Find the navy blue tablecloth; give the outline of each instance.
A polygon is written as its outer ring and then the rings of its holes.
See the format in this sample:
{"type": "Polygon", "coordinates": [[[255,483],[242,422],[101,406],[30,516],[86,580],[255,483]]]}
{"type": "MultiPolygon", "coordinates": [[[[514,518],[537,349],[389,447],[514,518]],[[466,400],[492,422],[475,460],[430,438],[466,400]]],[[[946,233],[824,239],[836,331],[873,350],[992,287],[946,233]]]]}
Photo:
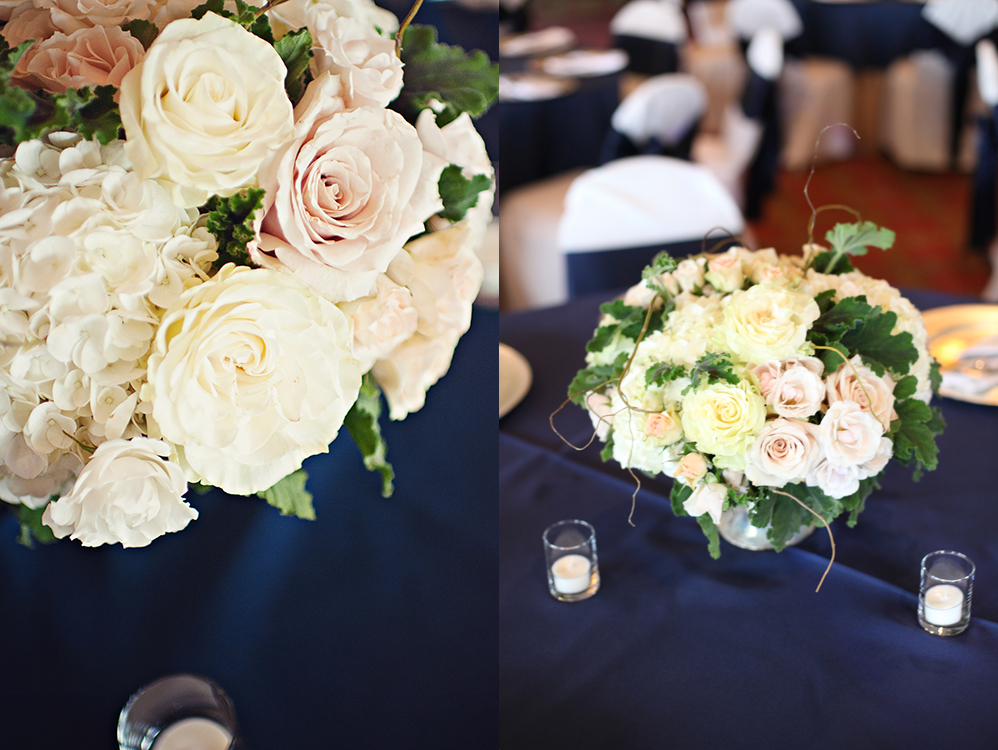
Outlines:
{"type": "MultiPolygon", "coordinates": [[[[940,440],[940,468],[915,484],[905,468],[891,465],[854,529],[835,521],[836,561],[819,594],[814,592],[831,552],[828,536],[820,527],[807,541],[782,553],[744,551],[722,541],[722,558],[712,561],[696,520],[673,516],[668,499],[669,479],[644,479],[629,526],[634,480],[615,464],[600,462],[598,444],[579,452],[565,446],[549,427],[548,416],[561,404],[596,322],[601,298],[582,298],[563,307],[502,317],[499,338],[522,353],[532,365],[534,382],[524,401],[500,422],[500,681],[500,748],[792,749],[998,747],[998,575],[998,505],[994,502],[998,473],[993,453],[998,435],[998,409],[941,399],[948,428],[940,440]],[[970,627],[961,637],[941,638],[922,631],[916,618],[920,558],[938,548],[966,552],[978,565],[970,627]],[[602,587],[591,600],[569,604],[555,601],[547,591],[541,536],[547,525],[565,518],[584,518],[596,528],[602,587]]],[[[554,419],[561,433],[578,446],[592,434],[586,413],[571,404],[554,419]]],[[[921,309],[965,300],[923,292],[909,295],[921,309]]]]}
{"type": "Polygon", "coordinates": [[[283,517],[260,500],[214,493],[191,500],[201,516],[181,533],[168,535],[141,549],[85,548],[70,540],[31,550],[15,544],[16,525],[10,513],[0,513],[0,604],[5,644],[0,675],[0,747],[16,750],[105,750],[113,747],[117,714],[133,690],[162,676],[188,670],[214,678],[233,699],[247,750],[416,747],[424,737],[433,748],[474,748],[494,727],[483,707],[493,705],[495,692],[496,456],[491,424],[496,402],[481,395],[497,392],[496,352],[498,313],[476,308],[472,327],[458,345],[450,372],[428,393],[426,408],[400,423],[382,423],[397,474],[395,496],[383,500],[377,478],[364,470],[356,448],[344,432],[325,454],[306,461],[317,515],[315,522],[283,517]]]}

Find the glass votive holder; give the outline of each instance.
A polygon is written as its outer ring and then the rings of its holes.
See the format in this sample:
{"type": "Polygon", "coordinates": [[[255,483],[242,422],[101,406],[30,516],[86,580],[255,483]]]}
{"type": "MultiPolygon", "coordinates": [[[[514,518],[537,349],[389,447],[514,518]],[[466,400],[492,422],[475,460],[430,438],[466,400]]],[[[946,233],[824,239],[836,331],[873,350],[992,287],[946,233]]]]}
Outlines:
{"type": "Polygon", "coordinates": [[[232,750],[237,747],[235,711],[229,698],[217,684],[207,678],[192,674],[179,674],[160,679],[142,688],[132,696],[120,713],[117,729],[117,737],[120,750],[187,750],[192,747],[201,750],[232,750]]]}
{"type": "Polygon", "coordinates": [[[918,611],[918,620],[923,629],[933,634],[947,636],[961,634],[967,627],[970,620],[971,600],[975,565],[966,555],[951,551],[937,551],[924,556],[921,565],[921,578],[918,611]]]}
{"type": "Polygon", "coordinates": [[[589,523],[579,520],[563,520],[548,527],[543,534],[544,548],[549,590],[552,596],[560,601],[573,602],[589,598],[599,589],[600,581],[596,548],[595,530],[589,523]]]}

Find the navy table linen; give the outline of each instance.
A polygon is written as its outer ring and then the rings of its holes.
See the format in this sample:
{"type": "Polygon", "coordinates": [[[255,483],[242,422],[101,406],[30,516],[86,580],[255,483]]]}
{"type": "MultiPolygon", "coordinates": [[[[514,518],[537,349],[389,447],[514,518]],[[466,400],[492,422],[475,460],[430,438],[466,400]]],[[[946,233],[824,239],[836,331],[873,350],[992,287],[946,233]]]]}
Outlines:
{"type": "MultiPolygon", "coordinates": [[[[605,294],[578,299],[562,307],[502,317],[499,339],[522,353],[533,367],[533,386],[522,403],[500,422],[499,460],[500,518],[500,748],[573,748],[768,749],[998,747],[998,559],[997,461],[998,409],[939,399],[949,426],[940,440],[940,468],[915,484],[908,468],[891,465],[854,529],[835,521],[836,561],[819,594],[814,591],[831,553],[827,532],[820,527],[803,543],[782,553],[744,551],[722,541],[721,559],[713,561],[694,519],[674,517],[668,498],[670,479],[644,477],[629,526],[634,480],[616,464],[601,462],[598,442],[582,451],[571,450],[552,431],[547,418],[563,401],[598,317],[598,303],[613,296],[605,294]],[[937,548],[963,551],[978,565],[970,627],[961,637],[941,638],[922,631],[916,617],[920,558],[937,548]],[[549,523],[579,517],[595,526],[602,584],[594,598],[572,605],[555,601],[547,590],[541,535],[549,523]]],[[[583,445],[593,433],[587,414],[570,404],[554,418],[556,427],[575,445],[583,445]]],[[[908,295],[920,309],[969,301],[923,291],[908,295]]]]}
{"type": "Polygon", "coordinates": [[[117,546],[88,549],[69,541],[30,550],[15,543],[17,527],[11,513],[0,512],[0,603],[6,643],[0,677],[0,747],[16,750],[104,750],[114,747],[117,715],[132,691],[160,677],[189,670],[217,680],[234,701],[245,750],[300,750],[329,747],[414,748],[423,736],[436,748],[472,748],[495,731],[481,711],[495,701],[496,460],[491,422],[496,403],[482,394],[497,392],[496,350],[498,313],[476,307],[471,329],[458,345],[450,372],[428,392],[426,408],[400,423],[382,422],[397,475],[395,496],[382,499],[379,479],[365,470],[357,450],[344,430],[326,454],[306,460],[317,516],[313,522],[283,517],[259,499],[230,497],[218,491],[190,500],[201,514],[186,530],[157,539],[147,548],[125,550],[117,546]]]}

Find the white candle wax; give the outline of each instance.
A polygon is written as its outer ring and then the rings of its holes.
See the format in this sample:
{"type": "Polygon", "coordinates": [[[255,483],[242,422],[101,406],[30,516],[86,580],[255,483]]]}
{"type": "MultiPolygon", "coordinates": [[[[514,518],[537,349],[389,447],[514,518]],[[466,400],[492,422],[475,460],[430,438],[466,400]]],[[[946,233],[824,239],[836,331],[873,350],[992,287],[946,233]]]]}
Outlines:
{"type": "Polygon", "coordinates": [[[227,750],[230,746],[233,737],[224,727],[209,719],[196,717],[182,720],[171,725],[163,730],[157,735],[152,750],[227,750]]]}
{"type": "Polygon", "coordinates": [[[940,584],[930,587],[925,593],[924,598],[923,615],[925,620],[933,625],[946,626],[955,624],[961,621],[964,597],[962,589],[950,584],[940,584]]]}
{"type": "Polygon", "coordinates": [[[557,559],[551,566],[555,590],[564,594],[573,594],[582,592],[589,588],[591,580],[590,573],[591,567],[589,559],[581,555],[575,554],[570,554],[557,559]]]}

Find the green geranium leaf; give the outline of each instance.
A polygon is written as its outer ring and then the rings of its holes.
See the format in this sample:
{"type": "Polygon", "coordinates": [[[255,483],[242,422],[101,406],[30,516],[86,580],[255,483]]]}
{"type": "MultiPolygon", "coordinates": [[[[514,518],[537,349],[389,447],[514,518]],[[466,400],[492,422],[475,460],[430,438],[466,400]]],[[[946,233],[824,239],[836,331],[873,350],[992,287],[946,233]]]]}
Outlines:
{"type": "Polygon", "coordinates": [[[306,27],[286,34],[274,43],[274,47],[284,62],[287,69],[287,76],[285,80],[285,85],[288,96],[293,104],[297,104],[304,92],[307,82],[306,78],[309,67],[309,61],[311,57],[312,39],[306,27]]]}
{"type": "Polygon", "coordinates": [[[443,218],[453,223],[460,221],[464,218],[468,210],[477,204],[480,193],[487,190],[491,187],[492,181],[489,176],[481,174],[475,174],[470,179],[465,177],[460,167],[453,165],[444,168],[438,183],[440,197],[444,205],[444,209],[438,213],[443,218]]]}
{"type": "Polygon", "coordinates": [[[677,380],[688,375],[688,371],[683,365],[675,364],[663,363],[650,368],[646,372],[646,385],[651,386],[655,385],[662,386],[666,383],[677,380]]]}
{"type": "Polygon", "coordinates": [[[904,400],[914,395],[917,389],[917,378],[912,375],[907,375],[896,382],[893,393],[895,400],[904,400]]]}
{"type": "Polygon", "coordinates": [[[159,31],[158,27],[153,23],[147,20],[139,19],[134,19],[122,25],[121,28],[128,32],[142,44],[147,51],[158,35],[159,31]]]}
{"type": "Polygon", "coordinates": [[[0,142],[10,146],[32,137],[28,124],[38,105],[38,100],[27,91],[11,83],[10,76],[17,62],[27,49],[34,45],[34,40],[26,40],[12,50],[0,36],[0,142]]]}
{"type": "Polygon", "coordinates": [[[930,386],[933,393],[938,393],[942,380],[939,362],[933,359],[930,368],[930,386]]]}
{"type": "Polygon", "coordinates": [[[826,233],[826,239],[835,253],[855,256],[859,256],[867,254],[869,246],[885,250],[889,249],[893,246],[896,236],[892,230],[881,228],[872,222],[867,221],[848,224],[844,223],[839,223],[826,233]]]}
{"type": "Polygon", "coordinates": [[[891,333],[897,324],[897,315],[891,311],[884,311],[878,306],[861,324],[842,335],[841,341],[850,351],[860,354],[864,362],[879,376],[883,376],[885,368],[896,373],[907,373],[919,356],[914,344],[912,334],[905,332],[895,334],[891,333]]]}
{"type": "Polygon", "coordinates": [[[248,188],[240,193],[227,198],[212,196],[205,205],[208,212],[207,228],[216,238],[218,242],[217,252],[219,256],[215,264],[216,270],[229,261],[239,265],[250,265],[247,248],[247,243],[255,237],[253,222],[256,213],[262,206],[265,190],[258,188],[248,188]]]}
{"type": "Polygon", "coordinates": [[[568,395],[574,403],[584,406],[586,394],[593,391],[602,392],[610,382],[617,380],[620,376],[626,363],[627,353],[621,353],[612,365],[593,365],[579,371],[569,386],[568,395]]]}
{"type": "Polygon", "coordinates": [[[415,122],[421,110],[432,106],[436,112],[437,124],[442,127],[454,120],[464,111],[476,118],[485,112],[498,93],[498,66],[491,64],[486,54],[481,51],[466,53],[462,48],[437,43],[437,31],[430,26],[409,25],[403,34],[401,56],[405,69],[405,86],[399,96],[391,106],[411,123],[415,122]]]}
{"type": "Polygon", "coordinates": [[[824,251],[819,253],[812,259],[810,267],[819,273],[832,274],[842,274],[854,271],[855,268],[848,256],[840,255],[830,251],[824,251]]]}
{"type": "MultiPolygon", "coordinates": [[[[30,508],[24,505],[16,505],[11,508],[20,523],[20,529],[17,542],[32,549],[35,543],[48,544],[55,542],[56,538],[52,530],[42,523],[42,517],[46,506],[35,509],[30,508]]],[[[58,498],[53,496],[53,500],[58,498]]]]}
{"type": "Polygon", "coordinates": [[[190,14],[191,17],[199,20],[205,16],[208,12],[212,12],[220,16],[227,18],[234,18],[234,14],[224,8],[225,0],[208,0],[192,10],[190,14]]]}
{"type": "Polygon", "coordinates": [[[282,515],[290,515],[309,520],[315,520],[315,514],[312,495],[306,490],[307,474],[304,469],[299,469],[283,478],[272,487],[256,494],[270,505],[277,508],[282,515]]]}
{"type": "MultiPolygon", "coordinates": [[[[116,88],[110,85],[96,86],[91,96],[86,88],[79,91],[88,93],[87,99],[81,107],[75,108],[70,117],[69,129],[79,132],[86,140],[96,138],[102,145],[106,145],[119,137],[122,126],[119,109],[114,99],[116,88]]],[[[51,95],[53,100],[70,94],[71,89],[64,94],[51,95]]]]}
{"type": "Polygon", "coordinates": [[[683,393],[697,389],[702,382],[714,382],[723,381],[736,386],[740,381],[739,377],[734,373],[728,354],[707,352],[690,370],[691,384],[684,389],[683,393]]]}
{"type": "Polygon", "coordinates": [[[716,525],[708,513],[703,513],[696,518],[699,524],[708,541],[708,549],[710,556],[714,559],[718,559],[720,556],[719,533],[716,525]]]}
{"type": "Polygon", "coordinates": [[[674,481],[670,494],[670,500],[674,514],[678,517],[689,515],[682,504],[692,495],[693,489],[684,482],[674,481]]]}
{"type": "Polygon", "coordinates": [[[613,434],[611,433],[603,447],[600,454],[602,461],[606,462],[612,460],[613,456],[613,446],[614,448],[613,434]]]}
{"type": "Polygon", "coordinates": [[[387,498],[393,494],[394,468],[386,461],[387,447],[380,430],[379,419],[381,411],[380,389],[369,373],[364,378],[358,399],[347,414],[344,423],[362,455],[365,467],[370,471],[377,471],[382,477],[382,496],[387,498]]]}
{"type": "Polygon", "coordinates": [[[919,399],[910,398],[895,402],[894,408],[899,417],[891,425],[894,444],[894,457],[906,465],[915,464],[915,479],[919,478],[923,467],[929,470],[935,469],[937,465],[938,448],[935,442],[935,436],[941,433],[946,426],[939,407],[930,407],[919,399]]]}

